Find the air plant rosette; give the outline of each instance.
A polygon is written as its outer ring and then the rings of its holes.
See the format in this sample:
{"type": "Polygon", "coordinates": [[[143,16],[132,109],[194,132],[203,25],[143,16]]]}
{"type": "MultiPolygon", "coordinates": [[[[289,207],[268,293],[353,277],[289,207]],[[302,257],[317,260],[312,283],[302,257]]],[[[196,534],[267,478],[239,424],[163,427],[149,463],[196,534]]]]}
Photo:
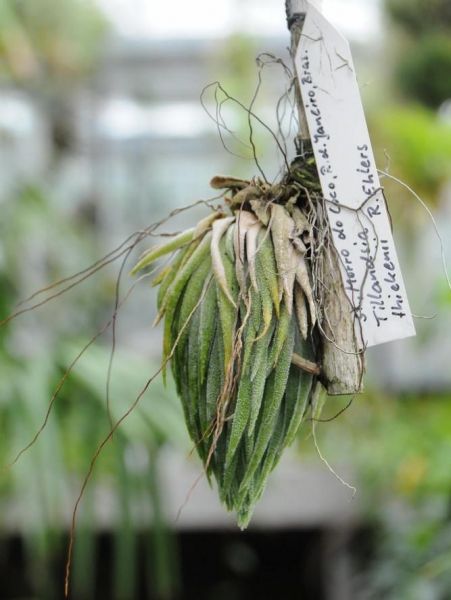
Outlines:
{"type": "Polygon", "coordinates": [[[158,287],[158,321],[164,318],[163,367],[170,363],[190,436],[203,463],[207,477],[216,481],[220,498],[227,508],[236,513],[239,527],[246,527],[265,488],[268,477],[278,463],[285,448],[293,443],[299,428],[312,406],[321,378],[322,330],[324,295],[319,270],[325,266],[324,255],[330,247],[329,232],[314,159],[296,159],[280,183],[271,185],[258,178],[248,181],[216,176],[211,183],[214,188],[224,190],[224,204],[190,229],[145,253],[134,268],[133,273],[144,269],[162,257],[172,254],[170,261],[152,281],[158,287]]]}

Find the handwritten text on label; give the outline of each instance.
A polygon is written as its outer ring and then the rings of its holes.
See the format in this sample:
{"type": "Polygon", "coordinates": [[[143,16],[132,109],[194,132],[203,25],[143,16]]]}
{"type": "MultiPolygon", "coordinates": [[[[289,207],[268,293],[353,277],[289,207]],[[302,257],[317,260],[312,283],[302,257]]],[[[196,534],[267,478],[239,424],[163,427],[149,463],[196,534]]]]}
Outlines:
{"type": "Polygon", "coordinates": [[[340,260],[344,286],[358,318],[356,331],[362,345],[373,346],[416,334],[392,235],[390,221],[374,158],[349,45],[346,41],[320,13],[309,4],[295,61],[311,139],[324,196],[327,202],[329,219],[334,241],[340,260]]]}

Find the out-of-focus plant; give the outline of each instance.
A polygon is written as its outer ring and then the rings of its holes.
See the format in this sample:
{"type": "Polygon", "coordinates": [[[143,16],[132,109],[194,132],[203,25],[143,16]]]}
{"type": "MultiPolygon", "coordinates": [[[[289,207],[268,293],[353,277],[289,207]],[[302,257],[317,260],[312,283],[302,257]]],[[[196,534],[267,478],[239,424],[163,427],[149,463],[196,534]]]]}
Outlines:
{"type": "Polygon", "coordinates": [[[394,21],[412,34],[419,34],[425,31],[436,30],[451,28],[451,5],[448,0],[429,0],[426,2],[423,0],[386,0],[386,6],[389,13],[394,21]]]}
{"type": "Polygon", "coordinates": [[[395,70],[396,81],[400,89],[407,98],[414,101],[418,101],[434,109],[438,107],[451,97],[451,80],[450,76],[451,64],[451,6],[448,0],[429,0],[425,2],[421,0],[386,0],[386,7],[389,14],[400,29],[406,33],[405,39],[398,51],[398,64],[395,70]]]}
{"type": "MultiPolygon", "coordinates": [[[[418,105],[401,106],[379,112],[372,117],[372,125],[373,133],[378,149],[378,162],[382,165],[387,162],[386,153],[393,164],[393,174],[407,182],[416,192],[429,201],[435,201],[443,187],[451,176],[451,125],[443,121],[434,113],[418,105]]],[[[398,184],[385,180],[383,185],[389,190],[388,197],[393,198],[405,197],[406,193],[398,184]]],[[[404,204],[411,207],[415,202],[412,197],[404,204]]]]}
{"type": "Polygon", "coordinates": [[[400,60],[396,73],[398,82],[406,97],[415,99],[433,109],[437,108],[445,101],[451,98],[451,26],[447,34],[426,35],[417,40],[408,53],[400,60]]]}
{"type": "MultiPolygon", "coordinates": [[[[338,426],[320,425],[322,450],[355,465],[359,476],[358,492],[367,515],[368,523],[373,524],[375,535],[375,549],[368,569],[360,582],[359,599],[382,598],[401,600],[431,598],[436,600],[447,598],[451,587],[451,513],[450,508],[451,474],[450,464],[451,448],[451,402],[449,396],[423,395],[399,398],[372,393],[354,404],[338,426]]],[[[333,406],[330,415],[337,409],[333,406]]]]}
{"type": "MultiPolygon", "coordinates": [[[[112,588],[116,599],[134,598],[138,579],[138,536],[149,530],[146,556],[149,566],[147,572],[147,587],[163,599],[173,597],[178,585],[177,559],[172,536],[167,524],[160,478],[160,449],[169,442],[188,452],[189,447],[178,400],[172,387],[165,388],[159,378],[144,396],[137,407],[120,428],[100,461],[99,471],[93,484],[95,488],[109,483],[111,497],[116,499],[116,518],[111,525],[114,538],[114,554],[112,576],[112,588]],[[140,505],[144,510],[136,510],[140,505]]],[[[92,430],[95,445],[108,431],[109,425],[105,402],[105,374],[108,368],[109,348],[96,347],[81,361],[72,378],[73,389],[65,393],[66,407],[61,413],[61,429],[66,443],[78,465],[77,472],[81,478],[86,474],[86,454],[95,448],[83,449],[85,442],[79,432],[92,430]],[[86,414],[80,414],[80,406],[77,400],[77,389],[88,394],[83,398],[94,405],[86,414]],[[73,427],[78,420],[79,428],[73,427]]],[[[116,357],[111,385],[110,408],[114,423],[126,412],[144,385],[145,379],[157,370],[157,366],[133,354],[121,352],[116,357]]],[[[77,352],[78,343],[63,351],[66,367],[77,352]]],[[[79,576],[74,582],[75,586],[86,585],[83,576],[84,569],[75,563],[79,576]]],[[[91,537],[95,518],[84,522],[85,534],[91,537]]],[[[75,557],[78,563],[88,561],[84,551],[79,550],[75,557]]],[[[88,591],[92,596],[93,586],[88,591]]]]}
{"type": "Polygon", "coordinates": [[[91,0],[3,0],[0,4],[0,78],[33,94],[33,100],[40,103],[49,123],[56,158],[73,145],[74,134],[73,130],[72,105],[77,86],[95,67],[103,46],[107,24],[99,9],[91,0]]]}
{"type": "MultiPolygon", "coordinates": [[[[138,538],[147,540],[148,584],[163,598],[168,597],[177,584],[177,557],[165,519],[159,469],[160,449],[168,442],[188,448],[179,406],[174,394],[157,381],[143,398],[139,406],[105,449],[83,502],[77,524],[72,584],[75,598],[95,598],[95,565],[99,553],[98,540],[99,491],[113,506],[109,525],[113,541],[112,597],[121,600],[136,597],[134,591],[138,583],[138,538]],[[137,504],[148,509],[137,514],[137,504]]],[[[27,578],[20,582],[10,580],[15,589],[1,591],[6,594],[36,595],[43,598],[60,597],[63,571],[55,583],[52,561],[57,557],[64,559],[71,511],[94,452],[111,427],[105,400],[105,389],[110,347],[100,346],[90,348],[62,388],[46,426],[38,440],[0,480],[0,534],[4,542],[10,534],[11,521],[24,544],[27,578]]],[[[52,309],[25,315],[0,329],[0,375],[3,382],[0,391],[0,463],[3,467],[32,439],[42,423],[50,400],[62,375],[86,342],[80,336],[93,335],[108,318],[105,313],[106,305],[110,306],[113,273],[109,271],[52,305],[52,309]]],[[[77,270],[96,259],[98,251],[90,225],[75,210],[70,222],[57,205],[39,186],[23,186],[1,205],[3,217],[0,226],[0,278],[2,285],[0,297],[1,319],[13,311],[15,302],[38,287],[38,282],[52,281],[77,270]]],[[[146,380],[158,368],[145,358],[123,353],[117,353],[112,374],[110,402],[112,420],[117,420],[132,403],[146,380]]]]}
{"type": "MultiPolygon", "coordinates": [[[[72,585],[75,598],[93,598],[96,586],[95,565],[98,561],[97,533],[102,529],[97,523],[99,512],[99,492],[113,509],[108,516],[112,536],[113,562],[109,584],[117,600],[135,598],[138,581],[138,538],[144,534],[149,540],[146,556],[149,566],[147,583],[161,598],[170,597],[177,585],[177,563],[171,535],[165,521],[159,469],[159,449],[169,440],[185,448],[186,435],[175,395],[157,383],[125,425],[118,431],[99,462],[92,488],[88,488],[77,523],[72,585]]],[[[0,503],[2,507],[2,538],[8,535],[5,519],[12,516],[24,545],[30,588],[21,590],[16,587],[11,593],[33,593],[46,598],[59,597],[63,573],[55,580],[51,567],[56,555],[64,559],[71,510],[92,456],[109,429],[104,387],[109,355],[109,348],[98,347],[91,350],[68,381],[40,438],[2,480],[0,503]]],[[[32,439],[42,423],[49,401],[59,379],[80,348],[78,344],[57,347],[44,357],[13,363],[1,355],[2,377],[9,385],[3,386],[0,395],[0,418],[3,433],[0,454],[3,466],[32,439]]],[[[117,356],[112,386],[111,403],[113,418],[119,418],[132,402],[143,383],[143,375],[151,366],[141,357],[122,354],[117,356]]]]}
{"type": "Polygon", "coordinates": [[[101,48],[100,43],[106,30],[106,23],[98,8],[91,0],[38,0],[31,2],[20,0],[3,0],[0,7],[0,72],[19,81],[31,81],[36,83],[61,79],[70,81],[84,74],[91,69],[101,48]]]}

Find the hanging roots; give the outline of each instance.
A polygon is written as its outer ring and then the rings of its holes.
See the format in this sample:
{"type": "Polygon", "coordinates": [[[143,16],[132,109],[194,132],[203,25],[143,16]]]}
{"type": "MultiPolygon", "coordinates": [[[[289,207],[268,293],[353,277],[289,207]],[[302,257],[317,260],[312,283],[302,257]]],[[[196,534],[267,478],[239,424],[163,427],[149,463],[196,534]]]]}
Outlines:
{"type": "Polygon", "coordinates": [[[171,365],[189,433],[204,464],[208,478],[215,477],[221,499],[229,509],[237,513],[238,524],[244,528],[248,523],[255,505],[263,493],[268,476],[277,464],[285,447],[291,444],[305,415],[320,373],[316,360],[315,343],[319,305],[312,286],[310,262],[316,243],[314,220],[318,215],[312,208],[310,193],[319,193],[311,162],[296,169],[296,165],[282,183],[272,186],[257,179],[251,182],[216,176],[211,183],[214,188],[226,190],[227,214],[221,210],[212,213],[195,227],[144,254],[133,270],[134,274],[165,255],[175,253],[170,264],[159,273],[153,283],[159,286],[157,320],[164,318],[163,362],[172,356],[171,365]]]}

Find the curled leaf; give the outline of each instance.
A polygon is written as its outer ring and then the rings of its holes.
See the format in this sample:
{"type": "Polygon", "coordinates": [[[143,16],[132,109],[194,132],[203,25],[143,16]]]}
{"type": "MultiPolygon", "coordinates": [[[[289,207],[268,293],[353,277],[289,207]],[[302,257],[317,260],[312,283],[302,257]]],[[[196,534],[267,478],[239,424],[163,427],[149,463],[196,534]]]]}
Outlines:
{"type": "Polygon", "coordinates": [[[196,230],[193,228],[179,234],[168,242],[157,246],[145,252],[140,258],[138,262],[131,271],[132,276],[133,275],[151,264],[159,258],[173,252],[183,246],[189,243],[193,238],[196,230]]]}
{"type": "Polygon", "coordinates": [[[249,185],[237,192],[229,201],[230,205],[233,207],[238,207],[238,208],[244,204],[248,203],[254,199],[261,196],[261,192],[259,188],[253,185],[249,185]]]}
{"type": "Polygon", "coordinates": [[[262,224],[266,227],[269,225],[270,220],[271,216],[270,205],[263,200],[257,199],[249,201],[252,209],[252,210],[262,224]]]}
{"type": "Polygon", "coordinates": [[[232,177],[222,176],[214,176],[210,182],[210,186],[214,189],[243,189],[248,186],[251,182],[232,177]]]}
{"type": "Polygon", "coordinates": [[[291,242],[291,238],[295,229],[294,222],[284,207],[277,205],[272,205],[272,212],[271,230],[278,273],[289,314],[291,314],[293,303],[293,289],[296,273],[297,257],[296,252],[291,242]]]}
{"type": "Polygon", "coordinates": [[[243,210],[238,212],[235,226],[234,241],[235,263],[236,275],[241,289],[244,290],[246,286],[245,281],[246,277],[245,273],[246,249],[246,236],[249,229],[257,223],[256,217],[251,213],[243,210]]]}
{"type": "Polygon", "coordinates": [[[202,236],[210,229],[215,220],[225,217],[223,210],[218,210],[213,212],[199,222],[195,228],[194,237],[195,238],[202,236]]]}
{"type": "Polygon", "coordinates": [[[228,287],[225,269],[219,246],[221,239],[231,224],[235,221],[235,217],[231,217],[217,220],[213,223],[212,230],[211,250],[212,266],[215,277],[218,284],[222,289],[226,297],[230,302],[234,308],[236,308],[236,304],[228,287]]]}
{"type": "Polygon", "coordinates": [[[311,287],[309,275],[305,257],[299,254],[298,255],[296,272],[295,274],[296,280],[304,293],[307,299],[309,306],[312,325],[315,325],[317,319],[315,303],[313,297],[313,292],[311,287]]]}
{"type": "Polygon", "coordinates": [[[295,294],[295,310],[300,332],[304,340],[308,339],[307,338],[308,332],[308,318],[307,309],[305,301],[305,297],[303,292],[299,285],[295,285],[294,296],[295,294]]]}
{"type": "Polygon", "coordinates": [[[261,224],[257,222],[249,228],[246,237],[246,244],[247,258],[249,266],[249,270],[251,282],[254,288],[254,290],[258,291],[259,287],[257,280],[256,265],[256,259],[258,248],[258,239],[259,233],[262,228],[261,224]]]}

